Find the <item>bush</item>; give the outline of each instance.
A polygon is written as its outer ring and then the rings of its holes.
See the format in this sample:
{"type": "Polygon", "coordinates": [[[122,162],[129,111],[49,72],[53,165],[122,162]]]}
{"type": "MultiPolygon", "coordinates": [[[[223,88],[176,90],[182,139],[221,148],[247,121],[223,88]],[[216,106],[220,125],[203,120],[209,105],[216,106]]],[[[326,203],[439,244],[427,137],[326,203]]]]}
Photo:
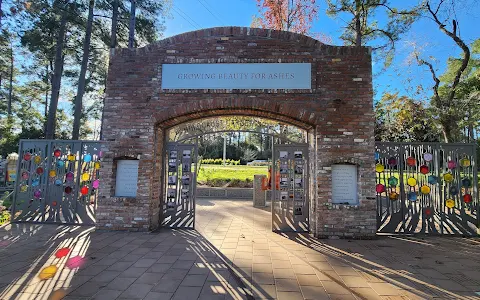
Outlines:
{"type": "Polygon", "coordinates": [[[213,178],[199,183],[210,187],[233,187],[248,188],[252,188],[253,184],[252,180],[248,179],[244,180],[238,179],[225,179],[213,178]]]}
{"type": "MultiPolygon", "coordinates": [[[[223,164],[223,160],[222,158],[218,158],[216,159],[203,159],[201,160],[201,164],[210,164],[221,165],[223,164]]],[[[238,165],[240,164],[240,160],[226,159],[226,165],[238,165]]]]}
{"type": "Polygon", "coordinates": [[[10,221],[11,217],[10,212],[7,210],[2,210],[4,211],[0,211],[0,226],[10,221]]]}
{"type": "Polygon", "coordinates": [[[12,203],[11,202],[11,198],[9,196],[10,193],[9,192],[5,192],[0,199],[0,205],[2,205],[6,207],[8,209],[9,209],[12,203]]]}

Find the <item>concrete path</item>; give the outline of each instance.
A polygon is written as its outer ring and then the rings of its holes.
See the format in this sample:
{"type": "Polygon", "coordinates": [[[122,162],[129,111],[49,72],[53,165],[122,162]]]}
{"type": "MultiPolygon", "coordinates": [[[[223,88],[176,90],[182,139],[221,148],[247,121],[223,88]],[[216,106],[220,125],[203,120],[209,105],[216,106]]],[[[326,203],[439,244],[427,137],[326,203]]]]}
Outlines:
{"type": "Polygon", "coordinates": [[[189,299],[441,299],[480,299],[480,238],[469,239],[446,237],[382,237],[377,240],[350,241],[346,240],[316,240],[305,234],[280,235],[270,232],[270,213],[266,210],[252,208],[249,201],[198,200],[196,215],[196,230],[164,230],[152,233],[96,232],[93,228],[46,225],[9,225],[0,229],[0,299],[189,299]]]}

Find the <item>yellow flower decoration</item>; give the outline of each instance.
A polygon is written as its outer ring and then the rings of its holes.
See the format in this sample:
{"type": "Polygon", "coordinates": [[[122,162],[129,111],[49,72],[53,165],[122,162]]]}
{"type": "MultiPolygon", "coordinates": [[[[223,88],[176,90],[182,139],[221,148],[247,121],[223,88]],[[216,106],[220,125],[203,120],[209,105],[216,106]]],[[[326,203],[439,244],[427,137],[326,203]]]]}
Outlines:
{"type": "Polygon", "coordinates": [[[446,182],[452,182],[454,179],[453,175],[450,173],[445,173],[443,177],[446,182]]]}
{"type": "Polygon", "coordinates": [[[391,192],[389,195],[389,199],[393,201],[398,200],[398,194],[395,192],[391,192]]]}
{"type": "Polygon", "coordinates": [[[55,177],[57,173],[56,172],[55,170],[50,170],[49,173],[50,178],[51,177],[55,177]]]}
{"type": "Polygon", "coordinates": [[[83,173],[82,176],[82,180],[84,181],[88,181],[90,179],[90,175],[87,173],[83,173]]]}
{"type": "Polygon", "coordinates": [[[42,160],[41,156],[37,155],[36,155],[33,160],[34,160],[35,165],[36,164],[40,164],[42,160]]]}
{"type": "Polygon", "coordinates": [[[100,169],[101,166],[100,162],[95,162],[94,167],[96,170],[100,169]]]}
{"type": "Polygon", "coordinates": [[[407,179],[407,184],[412,187],[416,186],[417,182],[417,180],[415,178],[411,177],[407,179]]]}
{"type": "Polygon", "coordinates": [[[447,199],[445,202],[446,207],[450,208],[454,208],[455,206],[455,201],[452,199],[447,199]]]}
{"type": "Polygon", "coordinates": [[[28,185],[23,185],[20,187],[20,191],[22,192],[26,192],[28,189],[28,185]]]}
{"type": "Polygon", "coordinates": [[[423,185],[420,189],[421,193],[424,194],[429,194],[431,190],[429,186],[423,185]]]}
{"type": "Polygon", "coordinates": [[[385,168],[384,167],[382,164],[376,164],[375,168],[376,172],[380,173],[383,172],[385,168]]]}
{"type": "Polygon", "coordinates": [[[73,154],[69,154],[67,158],[69,161],[75,161],[76,160],[76,156],[73,154]]]}
{"type": "Polygon", "coordinates": [[[470,167],[471,165],[471,163],[469,159],[468,158],[464,158],[460,160],[460,165],[463,167],[470,167]]]}

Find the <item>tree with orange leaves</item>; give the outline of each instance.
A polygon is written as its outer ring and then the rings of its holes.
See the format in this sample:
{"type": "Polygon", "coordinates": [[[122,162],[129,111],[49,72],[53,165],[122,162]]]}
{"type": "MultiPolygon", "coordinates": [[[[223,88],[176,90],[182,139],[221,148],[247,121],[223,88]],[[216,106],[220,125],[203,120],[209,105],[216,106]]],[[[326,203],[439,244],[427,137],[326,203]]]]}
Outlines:
{"type": "Polygon", "coordinates": [[[295,32],[302,34],[310,34],[310,30],[314,21],[318,20],[318,5],[316,0],[256,0],[260,15],[260,17],[254,16],[252,23],[253,27],[267,28],[271,29],[295,32]]]}

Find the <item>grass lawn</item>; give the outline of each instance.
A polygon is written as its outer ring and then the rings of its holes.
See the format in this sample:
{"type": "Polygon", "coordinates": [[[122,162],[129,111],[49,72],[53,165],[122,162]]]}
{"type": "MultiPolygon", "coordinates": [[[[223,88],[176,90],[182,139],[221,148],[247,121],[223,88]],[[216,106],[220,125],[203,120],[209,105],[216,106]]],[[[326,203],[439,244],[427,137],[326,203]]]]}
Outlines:
{"type": "Polygon", "coordinates": [[[207,165],[205,164],[201,166],[198,176],[198,181],[202,183],[203,182],[218,180],[227,181],[232,181],[236,180],[241,181],[253,181],[254,175],[267,175],[268,171],[268,166],[251,166],[241,165],[233,166],[211,165],[207,165]]]}

